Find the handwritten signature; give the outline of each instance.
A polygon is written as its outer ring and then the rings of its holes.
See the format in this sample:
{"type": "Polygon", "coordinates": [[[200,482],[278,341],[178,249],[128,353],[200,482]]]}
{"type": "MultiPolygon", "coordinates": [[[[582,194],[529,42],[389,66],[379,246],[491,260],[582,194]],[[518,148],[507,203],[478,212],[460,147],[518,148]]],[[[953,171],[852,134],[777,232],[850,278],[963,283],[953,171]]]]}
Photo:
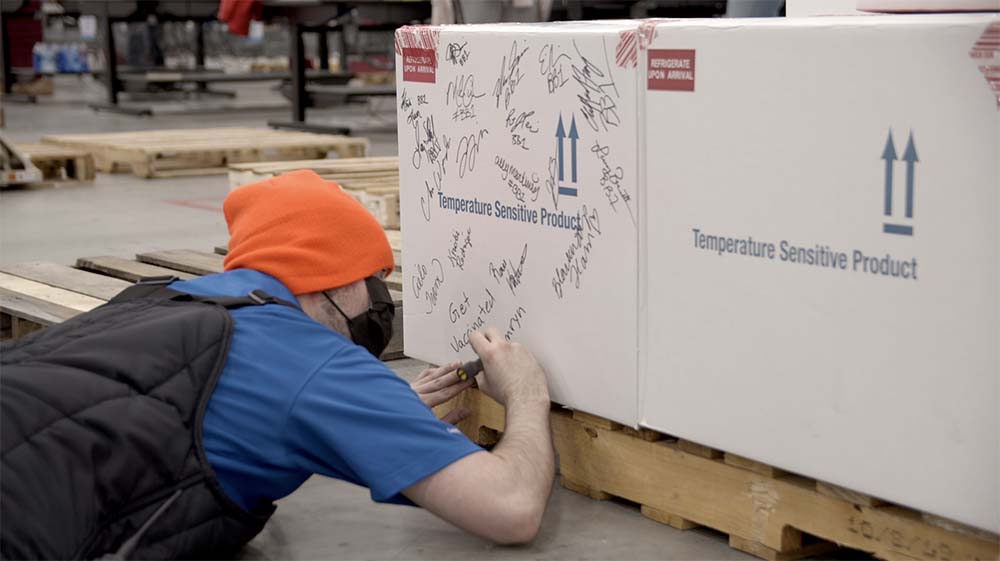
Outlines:
{"type": "Polygon", "coordinates": [[[556,177],[557,165],[558,165],[556,157],[550,157],[547,164],[548,176],[545,181],[546,188],[552,197],[553,204],[555,209],[558,210],[559,195],[558,193],[556,177]]]}
{"type": "Polygon", "coordinates": [[[450,147],[450,140],[443,136],[439,139],[436,132],[433,114],[424,120],[422,128],[418,123],[414,124],[415,138],[415,147],[411,161],[415,169],[420,169],[425,158],[432,164],[436,165],[436,171],[442,176],[446,175],[446,164],[450,147]]]}
{"type": "Polygon", "coordinates": [[[596,140],[590,151],[595,154],[602,164],[600,183],[613,211],[618,212],[617,204],[622,201],[628,211],[633,224],[636,225],[636,219],[630,204],[631,196],[627,189],[622,183],[624,179],[624,169],[620,166],[613,167],[608,161],[611,155],[610,146],[603,146],[596,140]]]}
{"type": "Polygon", "coordinates": [[[464,136],[459,141],[456,157],[456,161],[459,166],[459,177],[462,178],[468,172],[474,170],[477,156],[479,152],[482,140],[488,133],[488,129],[480,129],[479,132],[464,136]]]}
{"type": "Polygon", "coordinates": [[[436,194],[442,193],[442,175],[436,170],[432,172],[433,186],[425,180],[425,194],[420,196],[421,207],[422,213],[426,221],[431,221],[431,210],[434,205],[433,201],[436,194]]]}
{"type": "Polygon", "coordinates": [[[568,82],[569,78],[564,77],[563,67],[561,63],[563,59],[570,60],[570,55],[558,51],[554,45],[550,44],[544,46],[541,50],[538,57],[539,67],[540,74],[545,78],[549,94],[553,93],[568,82]]]}
{"type": "Polygon", "coordinates": [[[521,170],[498,154],[494,160],[495,165],[499,170],[501,175],[501,179],[505,181],[516,199],[521,202],[526,202],[529,195],[531,202],[536,201],[540,192],[541,187],[537,173],[531,173],[521,170]]]}
{"type": "Polygon", "coordinates": [[[525,243],[518,265],[514,265],[509,259],[503,259],[498,265],[491,261],[489,264],[489,275],[499,284],[502,280],[506,283],[512,294],[516,296],[516,289],[520,286],[528,247],[525,243]]]}
{"type": "Polygon", "coordinates": [[[511,109],[508,113],[506,119],[506,127],[511,133],[512,145],[519,146],[524,150],[528,150],[526,133],[537,134],[539,129],[536,123],[531,121],[536,111],[524,112],[519,112],[515,109],[511,109]]]}
{"type": "Polygon", "coordinates": [[[588,267],[594,242],[597,238],[601,236],[600,221],[597,208],[589,210],[585,205],[581,209],[582,227],[575,231],[573,241],[564,253],[565,259],[555,270],[551,283],[558,298],[563,298],[566,282],[573,288],[580,289],[582,278],[588,267]]]}
{"type": "MultiPolygon", "coordinates": [[[[595,64],[582,54],[574,40],[574,47],[582,62],[582,66],[572,65],[573,77],[582,90],[577,96],[580,103],[582,113],[586,121],[594,131],[607,131],[609,126],[617,126],[621,123],[617,111],[617,105],[614,100],[620,96],[611,74],[610,65],[606,65],[603,69],[595,64]]],[[[604,45],[604,56],[607,63],[607,51],[604,45]]]]}
{"type": "Polygon", "coordinates": [[[446,105],[450,105],[453,100],[456,108],[452,118],[455,121],[460,121],[476,117],[475,108],[473,104],[475,100],[484,96],[484,93],[477,94],[475,91],[475,78],[471,75],[460,75],[449,83],[446,92],[446,105]]]}
{"type": "Polygon", "coordinates": [[[440,260],[436,258],[431,260],[431,267],[421,264],[416,267],[416,273],[412,278],[411,285],[415,298],[420,299],[422,293],[423,299],[427,301],[429,305],[425,314],[431,314],[436,306],[439,296],[440,289],[445,280],[444,273],[444,269],[440,260]],[[429,285],[426,284],[430,281],[429,285]],[[423,289],[427,286],[426,290],[423,289]]]}
{"type": "Polygon", "coordinates": [[[472,233],[471,228],[468,228],[464,235],[458,230],[452,231],[452,241],[451,246],[448,252],[448,257],[453,267],[464,270],[464,266],[466,262],[468,250],[472,247],[471,237],[472,233]]]}
{"type": "Polygon", "coordinates": [[[449,43],[446,50],[446,61],[462,66],[467,62],[469,55],[468,51],[465,50],[467,42],[459,44],[457,43],[449,43]]]}
{"type": "Polygon", "coordinates": [[[520,82],[524,76],[520,68],[520,62],[522,58],[527,51],[528,46],[518,52],[518,42],[513,41],[509,55],[509,67],[508,64],[508,55],[503,58],[500,70],[500,75],[496,82],[492,95],[496,97],[498,109],[500,106],[500,102],[502,97],[505,110],[509,109],[510,100],[520,82]]]}

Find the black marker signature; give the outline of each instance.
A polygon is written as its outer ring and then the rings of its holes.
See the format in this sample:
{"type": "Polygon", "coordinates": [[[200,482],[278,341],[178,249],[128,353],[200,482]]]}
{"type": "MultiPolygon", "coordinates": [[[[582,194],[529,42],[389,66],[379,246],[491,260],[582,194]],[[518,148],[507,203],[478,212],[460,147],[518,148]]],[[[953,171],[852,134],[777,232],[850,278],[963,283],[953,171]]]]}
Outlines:
{"type": "Polygon", "coordinates": [[[563,59],[570,59],[569,55],[558,51],[554,45],[548,44],[543,47],[538,56],[539,68],[540,74],[545,78],[549,94],[553,93],[568,82],[569,78],[564,77],[563,68],[561,64],[563,59]]]}
{"type": "Polygon", "coordinates": [[[449,43],[446,50],[446,61],[462,66],[468,61],[469,54],[465,49],[467,42],[459,44],[457,43],[449,43]]]}
{"type": "Polygon", "coordinates": [[[611,151],[609,146],[603,146],[596,140],[590,151],[596,155],[602,164],[600,183],[612,209],[617,213],[617,204],[622,201],[628,211],[633,224],[636,225],[635,216],[630,204],[631,196],[627,189],[622,183],[624,179],[624,169],[620,166],[613,167],[609,162],[611,151]]]}
{"type": "Polygon", "coordinates": [[[467,258],[467,252],[472,247],[471,234],[471,228],[468,228],[463,236],[461,232],[456,230],[452,232],[452,241],[451,246],[448,252],[448,257],[453,267],[464,270],[464,266],[467,258]]]}
{"type": "Polygon", "coordinates": [[[446,105],[450,105],[453,101],[456,109],[452,117],[454,121],[460,121],[476,117],[475,108],[473,104],[475,100],[484,96],[484,93],[475,93],[475,79],[471,74],[458,76],[448,84],[446,95],[446,105]]]}
{"type": "Polygon", "coordinates": [[[427,222],[431,221],[431,210],[434,206],[434,199],[436,194],[439,195],[442,191],[442,175],[436,170],[432,172],[433,187],[425,180],[425,195],[420,196],[422,214],[427,222]]]}
{"type": "Polygon", "coordinates": [[[539,182],[538,174],[521,170],[501,156],[497,155],[494,160],[495,165],[500,171],[502,180],[506,182],[517,200],[521,202],[527,202],[528,195],[530,192],[532,202],[536,201],[541,189],[539,182]]]}
{"type": "Polygon", "coordinates": [[[424,314],[431,314],[437,303],[439,295],[439,291],[444,281],[444,270],[441,261],[436,258],[431,261],[430,267],[421,264],[416,267],[417,273],[413,276],[411,285],[415,298],[420,299],[422,293],[424,299],[428,302],[429,306],[424,314]],[[430,280],[430,284],[426,291],[424,288],[428,280],[430,280]]]}
{"type": "Polygon", "coordinates": [[[476,160],[482,140],[488,133],[488,129],[482,129],[477,133],[464,136],[460,139],[456,155],[456,161],[459,166],[459,177],[463,178],[466,172],[474,170],[476,160]]]}
{"type": "Polygon", "coordinates": [[[415,119],[414,129],[416,145],[411,159],[414,169],[420,169],[422,164],[425,159],[436,166],[435,171],[442,176],[446,175],[446,164],[450,147],[450,139],[444,136],[439,139],[436,132],[433,114],[425,119],[421,128],[415,119]]]}
{"type": "Polygon", "coordinates": [[[536,111],[524,112],[519,112],[515,109],[511,109],[508,113],[506,119],[506,127],[511,133],[512,145],[519,146],[524,150],[528,150],[526,133],[537,134],[538,130],[537,124],[533,120],[536,111]]]}
{"type": "Polygon", "coordinates": [[[558,210],[559,197],[556,178],[556,173],[558,165],[557,157],[550,157],[547,164],[548,176],[545,182],[546,187],[549,192],[553,202],[554,208],[558,210]]]}
{"type": "MultiPolygon", "coordinates": [[[[609,126],[619,126],[620,120],[614,99],[620,97],[611,74],[610,64],[603,69],[592,62],[583,55],[574,41],[574,47],[582,62],[582,66],[572,65],[573,77],[582,90],[577,96],[580,103],[581,111],[586,121],[594,131],[607,130],[609,126]]],[[[604,45],[604,56],[607,63],[607,51],[604,45]]]]}
{"type": "Polygon", "coordinates": [[[517,41],[513,41],[509,55],[509,67],[507,55],[503,58],[500,70],[500,75],[496,82],[492,95],[496,97],[498,109],[500,105],[501,98],[503,98],[504,106],[505,110],[509,109],[510,100],[523,76],[519,66],[521,59],[527,51],[528,47],[518,52],[518,46],[517,41]]]}
{"type": "Polygon", "coordinates": [[[555,270],[551,283],[558,298],[563,298],[566,282],[573,288],[580,289],[582,278],[588,267],[594,242],[601,235],[599,215],[596,208],[588,211],[587,207],[583,206],[581,213],[581,228],[575,231],[573,241],[564,253],[565,259],[555,270]]]}
{"type": "Polygon", "coordinates": [[[508,259],[504,259],[499,264],[489,263],[489,274],[498,284],[502,281],[505,281],[512,294],[516,296],[516,289],[520,286],[528,247],[525,243],[520,259],[516,265],[508,259]]]}

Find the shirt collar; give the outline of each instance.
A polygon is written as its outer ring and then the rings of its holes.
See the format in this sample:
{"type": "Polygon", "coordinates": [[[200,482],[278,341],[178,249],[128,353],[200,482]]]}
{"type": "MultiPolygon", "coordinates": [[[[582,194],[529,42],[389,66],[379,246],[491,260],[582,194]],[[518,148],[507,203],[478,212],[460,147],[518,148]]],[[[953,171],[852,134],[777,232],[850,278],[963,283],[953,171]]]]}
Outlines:
{"type": "Polygon", "coordinates": [[[301,305],[289,289],[275,277],[262,272],[250,269],[236,269],[222,273],[203,276],[187,281],[179,281],[171,284],[169,288],[200,296],[245,296],[252,290],[259,289],[271,296],[289,302],[301,309],[301,305]]]}

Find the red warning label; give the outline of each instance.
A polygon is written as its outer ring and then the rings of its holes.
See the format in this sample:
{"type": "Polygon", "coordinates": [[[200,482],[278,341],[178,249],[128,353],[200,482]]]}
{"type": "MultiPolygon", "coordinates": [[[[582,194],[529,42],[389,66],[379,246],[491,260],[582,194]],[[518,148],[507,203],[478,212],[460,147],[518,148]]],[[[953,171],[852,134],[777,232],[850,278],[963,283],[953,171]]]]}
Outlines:
{"type": "Polygon", "coordinates": [[[695,91],[695,50],[651,49],[648,52],[647,86],[648,90],[686,91],[695,91]]]}
{"type": "Polygon", "coordinates": [[[403,47],[402,50],[403,80],[409,82],[414,82],[435,83],[436,75],[436,52],[432,49],[403,47]]]}

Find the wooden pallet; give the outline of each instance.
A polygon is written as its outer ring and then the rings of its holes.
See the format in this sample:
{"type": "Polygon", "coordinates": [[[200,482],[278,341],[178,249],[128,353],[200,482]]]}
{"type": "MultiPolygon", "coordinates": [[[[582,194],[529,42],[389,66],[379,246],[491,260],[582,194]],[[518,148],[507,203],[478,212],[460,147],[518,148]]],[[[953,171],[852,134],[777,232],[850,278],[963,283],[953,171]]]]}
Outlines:
{"type": "MultiPolygon", "coordinates": [[[[15,339],[98,307],[142,277],[171,275],[186,279],[221,271],[222,257],[218,254],[187,250],[167,250],[142,253],[134,261],[117,257],[103,256],[79,258],[75,267],[42,262],[29,263],[0,267],[0,339],[15,339]]],[[[393,337],[382,356],[383,360],[391,360],[403,357],[402,294],[398,290],[390,289],[396,308],[393,337]]]]}
{"type": "MultiPolygon", "coordinates": [[[[863,550],[885,560],[998,560],[1000,553],[997,536],[821,482],[786,473],[774,467],[644,429],[637,431],[602,418],[558,408],[551,413],[553,437],[559,460],[562,486],[599,500],[617,497],[638,504],[642,515],[681,530],[704,526],[728,534],[730,546],[761,558],[771,560],[799,559],[828,552],[840,546],[863,550]]],[[[440,415],[462,405],[473,413],[458,426],[471,438],[484,444],[495,443],[505,424],[503,407],[476,390],[470,390],[435,410],[440,415]]]]}
{"type": "Polygon", "coordinates": [[[399,157],[368,157],[366,158],[320,159],[274,162],[259,162],[237,163],[229,165],[229,181],[231,189],[247,184],[270,178],[287,172],[306,169],[311,170],[322,176],[339,182],[344,186],[354,180],[394,180],[398,187],[399,169],[399,157]]]}
{"type": "Polygon", "coordinates": [[[42,171],[46,185],[53,185],[70,182],[92,182],[95,178],[95,166],[93,157],[86,151],[74,148],[43,144],[16,144],[15,148],[22,154],[29,158],[34,165],[42,171]]]}
{"type": "Polygon", "coordinates": [[[41,139],[44,143],[79,148],[92,154],[97,170],[107,172],[130,170],[140,177],[169,177],[226,173],[228,164],[240,162],[286,160],[295,160],[326,157],[327,153],[334,152],[343,158],[364,157],[368,149],[368,139],[258,128],[209,128],[195,129],[160,130],[97,134],[46,135],[41,139]]]}
{"type": "Polygon", "coordinates": [[[399,157],[374,157],[367,158],[331,159],[278,162],[264,162],[235,164],[229,165],[229,180],[231,189],[288,172],[305,169],[313,170],[322,177],[335,181],[350,194],[370,210],[384,228],[391,229],[399,229],[399,157]]]}

